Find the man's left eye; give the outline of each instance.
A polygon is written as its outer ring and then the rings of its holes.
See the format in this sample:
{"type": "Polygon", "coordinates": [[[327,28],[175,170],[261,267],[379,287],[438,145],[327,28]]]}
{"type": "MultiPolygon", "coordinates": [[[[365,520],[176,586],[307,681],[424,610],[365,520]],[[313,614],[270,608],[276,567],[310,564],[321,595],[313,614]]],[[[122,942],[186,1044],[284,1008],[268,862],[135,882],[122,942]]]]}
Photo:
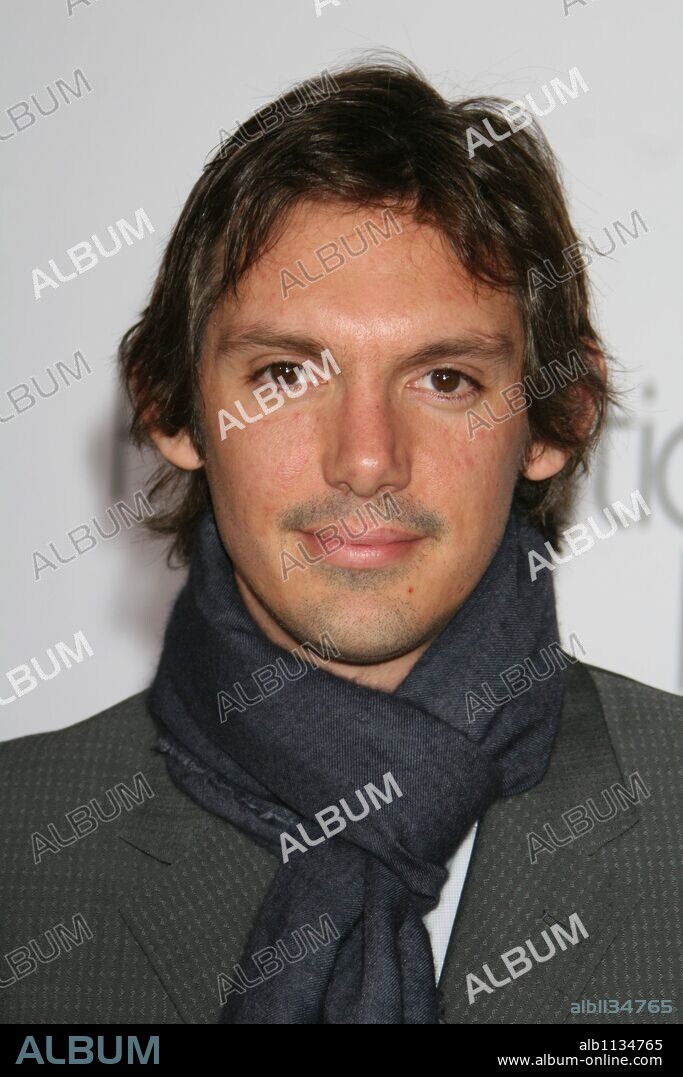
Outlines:
{"type": "Polygon", "coordinates": [[[436,393],[453,394],[459,390],[468,390],[476,386],[474,380],[455,368],[438,368],[427,373],[415,382],[416,387],[430,389],[436,393]]]}

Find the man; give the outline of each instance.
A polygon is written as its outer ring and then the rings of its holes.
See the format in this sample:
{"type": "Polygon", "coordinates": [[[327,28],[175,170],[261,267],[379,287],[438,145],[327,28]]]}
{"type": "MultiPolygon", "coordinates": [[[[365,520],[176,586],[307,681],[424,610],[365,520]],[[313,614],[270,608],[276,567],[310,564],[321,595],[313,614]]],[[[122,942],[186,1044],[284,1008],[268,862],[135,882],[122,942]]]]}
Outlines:
{"type": "Polygon", "coordinates": [[[2,1019],[49,1022],[330,1023],[611,1022],[656,1023],[675,1020],[674,883],[681,845],[674,770],[681,699],[591,667],[560,648],[548,551],[570,518],[575,477],[588,463],[611,396],[601,343],[591,323],[583,266],[560,284],[549,272],[576,243],[551,151],[529,116],[474,152],[472,130],[500,129],[513,115],[495,99],[448,103],[408,64],[360,65],[295,88],[234,133],[208,163],[181,214],[145,312],[120,345],[121,370],[133,404],[132,436],[153,441],[164,462],[154,486],[156,530],[172,537],[171,555],[192,567],[173,612],[152,689],[76,726],[2,745],[4,857],[2,1019]]]}

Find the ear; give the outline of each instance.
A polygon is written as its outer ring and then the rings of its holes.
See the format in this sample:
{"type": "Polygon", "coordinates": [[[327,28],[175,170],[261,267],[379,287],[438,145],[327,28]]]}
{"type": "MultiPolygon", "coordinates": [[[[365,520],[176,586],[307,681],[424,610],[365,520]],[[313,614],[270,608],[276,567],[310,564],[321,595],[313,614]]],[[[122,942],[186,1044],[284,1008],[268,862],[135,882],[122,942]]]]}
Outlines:
{"type": "MultiPolygon", "coordinates": [[[[570,451],[548,445],[542,442],[533,442],[528,449],[522,471],[523,476],[532,481],[539,481],[553,477],[562,469],[571,455],[570,451]]],[[[605,381],[607,377],[606,361],[602,352],[593,341],[584,341],[582,341],[587,356],[596,368],[601,379],[605,381]]],[[[582,416],[579,420],[582,434],[588,434],[594,417],[594,410],[590,402],[590,397],[583,391],[580,382],[576,386],[576,391],[582,395],[586,403],[582,416]]]]}
{"type": "Polygon", "coordinates": [[[563,468],[570,456],[570,451],[550,446],[541,442],[533,442],[527,452],[525,464],[521,471],[523,476],[532,481],[539,481],[553,477],[563,468]]]}
{"type": "MultiPolygon", "coordinates": [[[[149,437],[162,456],[171,464],[183,470],[196,470],[203,466],[203,461],[196,449],[188,432],[184,429],[173,435],[167,435],[163,433],[158,424],[159,420],[159,414],[153,402],[145,410],[142,417],[146,432],[149,437]]],[[[137,377],[134,372],[132,380],[135,397],[138,389],[137,377]]]]}
{"type": "Polygon", "coordinates": [[[183,430],[172,436],[166,435],[156,428],[148,428],[149,435],[156,447],[165,459],[176,467],[185,470],[195,470],[204,466],[204,462],[197,451],[188,432],[183,430]]]}

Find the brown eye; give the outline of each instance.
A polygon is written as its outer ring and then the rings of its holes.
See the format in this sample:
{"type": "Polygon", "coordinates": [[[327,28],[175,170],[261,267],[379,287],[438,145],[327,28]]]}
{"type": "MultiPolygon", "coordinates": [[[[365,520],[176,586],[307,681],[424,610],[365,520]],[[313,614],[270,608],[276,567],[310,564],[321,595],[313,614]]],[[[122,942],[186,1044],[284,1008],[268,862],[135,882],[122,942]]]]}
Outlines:
{"type": "Polygon", "coordinates": [[[301,376],[298,372],[302,369],[298,365],[286,362],[272,363],[266,368],[275,382],[280,376],[286,385],[295,385],[300,382],[301,376]]]}
{"type": "Polygon", "coordinates": [[[446,393],[453,392],[461,387],[462,379],[462,375],[459,371],[448,368],[433,370],[428,376],[432,383],[432,387],[437,391],[446,393]]]}

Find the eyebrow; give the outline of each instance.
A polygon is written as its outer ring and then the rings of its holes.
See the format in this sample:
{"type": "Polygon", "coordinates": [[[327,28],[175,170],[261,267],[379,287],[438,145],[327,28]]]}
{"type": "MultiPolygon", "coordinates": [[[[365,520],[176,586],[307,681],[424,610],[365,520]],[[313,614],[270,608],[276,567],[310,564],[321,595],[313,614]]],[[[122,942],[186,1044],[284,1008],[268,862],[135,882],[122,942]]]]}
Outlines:
{"type": "MultiPolygon", "coordinates": [[[[415,351],[396,357],[397,365],[406,367],[425,362],[434,362],[449,358],[464,357],[484,360],[496,366],[507,364],[514,354],[514,342],[509,334],[502,332],[491,334],[470,333],[438,339],[415,351]]],[[[284,333],[259,322],[238,332],[228,328],[220,333],[215,344],[216,354],[226,356],[232,351],[246,346],[275,348],[284,351],[290,351],[318,358],[329,344],[306,334],[284,333]]]]}
{"type": "Polygon", "coordinates": [[[247,346],[257,347],[262,346],[285,351],[293,351],[319,358],[327,344],[306,334],[286,333],[274,330],[263,324],[257,324],[237,332],[231,329],[226,329],[218,335],[215,346],[215,355],[228,355],[231,351],[247,346]]]}

